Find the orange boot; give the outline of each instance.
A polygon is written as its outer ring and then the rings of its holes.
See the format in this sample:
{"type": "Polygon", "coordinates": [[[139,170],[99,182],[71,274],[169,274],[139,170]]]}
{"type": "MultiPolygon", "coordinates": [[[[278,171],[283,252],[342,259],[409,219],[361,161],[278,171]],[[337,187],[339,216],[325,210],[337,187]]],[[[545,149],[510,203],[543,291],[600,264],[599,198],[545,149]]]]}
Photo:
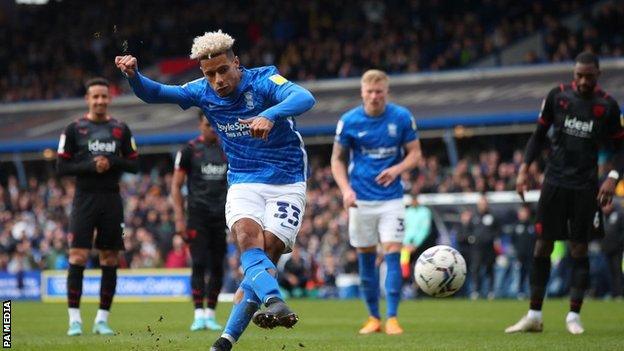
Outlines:
{"type": "Polygon", "coordinates": [[[370,334],[377,332],[381,332],[381,320],[372,316],[369,316],[368,320],[366,322],[363,327],[359,330],[359,334],[361,335],[370,334]]]}
{"type": "Polygon", "coordinates": [[[386,322],[385,326],[385,330],[386,334],[391,335],[395,335],[402,334],[403,330],[399,324],[398,319],[395,317],[390,317],[386,322]]]}

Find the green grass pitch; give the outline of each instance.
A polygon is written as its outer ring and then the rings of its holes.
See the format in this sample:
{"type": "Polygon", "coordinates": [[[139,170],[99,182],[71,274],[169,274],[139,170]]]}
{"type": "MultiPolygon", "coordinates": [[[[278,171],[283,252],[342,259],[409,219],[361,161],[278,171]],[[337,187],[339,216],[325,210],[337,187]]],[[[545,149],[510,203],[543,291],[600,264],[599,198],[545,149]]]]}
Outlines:
{"type": "MultiPolygon", "coordinates": [[[[507,300],[491,301],[472,301],[457,299],[426,299],[402,302],[399,318],[405,330],[404,335],[390,336],[380,334],[359,337],[356,333],[366,316],[362,301],[291,300],[290,305],[300,314],[300,322],[292,329],[262,330],[251,324],[234,350],[445,350],[624,350],[624,301],[587,301],[583,308],[583,319],[586,330],[584,335],[574,336],[567,333],[563,322],[567,309],[567,300],[546,300],[544,313],[545,331],[537,334],[505,335],[502,330],[508,325],[517,321],[527,309],[528,302],[507,300]]],[[[92,335],[90,332],[97,305],[92,303],[83,303],[82,312],[84,335],[79,337],[66,337],[67,313],[65,305],[61,303],[14,302],[12,308],[12,348],[19,350],[115,350],[207,350],[220,333],[214,332],[192,332],[188,330],[192,317],[192,303],[147,302],[143,303],[115,303],[109,321],[118,334],[112,337],[92,335]]],[[[221,303],[218,309],[218,321],[224,323],[230,310],[230,304],[221,303]]]]}

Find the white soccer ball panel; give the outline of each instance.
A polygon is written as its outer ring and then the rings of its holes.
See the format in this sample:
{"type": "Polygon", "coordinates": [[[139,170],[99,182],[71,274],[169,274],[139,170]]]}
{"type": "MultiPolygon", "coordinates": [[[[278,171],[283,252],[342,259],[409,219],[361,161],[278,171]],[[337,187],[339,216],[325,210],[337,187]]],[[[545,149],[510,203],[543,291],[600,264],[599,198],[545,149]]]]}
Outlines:
{"type": "Polygon", "coordinates": [[[420,289],[431,296],[438,297],[450,296],[459,290],[465,281],[467,271],[465,260],[459,252],[450,246],[443,245],[439,245],[428,249],[420,255],[416,263],[414,271],[415,280],[420,289]]]}

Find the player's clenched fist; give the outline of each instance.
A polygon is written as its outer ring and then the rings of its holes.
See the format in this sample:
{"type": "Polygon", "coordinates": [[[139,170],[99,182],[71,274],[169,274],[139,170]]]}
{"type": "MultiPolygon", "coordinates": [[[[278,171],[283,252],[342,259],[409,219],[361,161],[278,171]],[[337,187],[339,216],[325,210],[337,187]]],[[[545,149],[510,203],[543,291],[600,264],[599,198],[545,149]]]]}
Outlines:
{"type": "Polygon", "coordinates": [[[255,138],[259,138],[266,141],[271,130],[274,124],[274,123],[265,117],[257,116],[258,117],[253,117],[246,119],[239,119],[240,123],[248,125],[250,129],[250,135],[255,138]]]}
{"type": "Polygon", "coordinates": [[[357,207],[356,201],[357,197],[355,193],[352,189],[348,189],[343,192],[343,207],[347,210],[351,207],[357,207]]]}
{"type": "Polygon", "coordinates": [[[93,158],[96,164],[96,169],[97,173],[103,173],[109,170],[110,168],[110,162],[108,158],[104,156],[100,155],[97,156],[93,158]]]}
{"type": "Polygon", "coordinates": [[[126,55],[122,56],[115,56],[115,64],[120,70],[123,73],[130,78],[133,78],[136,72],[137,68],[137,60],[134,56],[130,55],[126,55]]]}

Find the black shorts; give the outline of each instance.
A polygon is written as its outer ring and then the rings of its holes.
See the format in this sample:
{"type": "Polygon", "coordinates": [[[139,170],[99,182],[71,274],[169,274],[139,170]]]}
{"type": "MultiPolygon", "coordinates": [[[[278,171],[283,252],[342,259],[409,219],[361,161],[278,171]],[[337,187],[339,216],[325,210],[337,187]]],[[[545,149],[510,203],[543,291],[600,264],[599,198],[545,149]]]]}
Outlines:
{"type": "Polygon", "coordinates": [[[78,248],[91,249],[94,245],[96,249],[104,250],[124,250],[123,237],[124,219],[122,198],[119,193],[92,193],[76,192],[73,203],[69,227],[69,235],[68,240],[71,248],[78,248]]]}
{"type": "Polygon", "coordinates": [[[603,215],[597,201],[598,189],[571,189],[559,187],[550,184],[544,183],[538,203],[536,227],[536,234],[538,239],[551,240],[567,240],[586,243],[604,236],[603,215]]]}
{"type": "Polygon", "coordinates": [[[222,265],[227,250],[226,235],[226,227],[225,216],[214,217],[210,216],[203,216],[191,213],[188,217],[187,226],[187,232],[192,260],[194,264],[205,264],[209,266],[222,265]]]}

